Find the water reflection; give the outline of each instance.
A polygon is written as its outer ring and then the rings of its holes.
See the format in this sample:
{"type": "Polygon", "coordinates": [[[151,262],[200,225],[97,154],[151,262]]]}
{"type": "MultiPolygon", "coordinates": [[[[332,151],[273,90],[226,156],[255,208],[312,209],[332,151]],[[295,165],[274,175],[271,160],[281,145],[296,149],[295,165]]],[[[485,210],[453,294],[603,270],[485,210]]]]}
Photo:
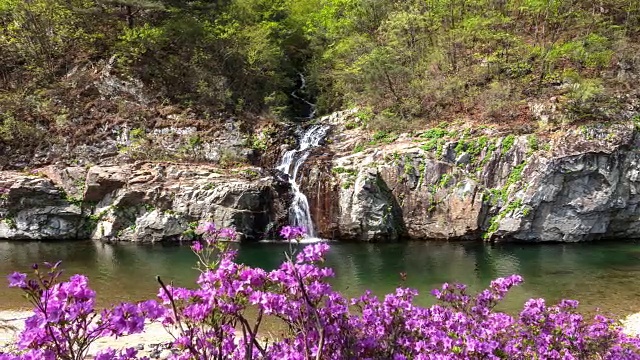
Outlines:
{"type": "MultiPolygon", "coordinates": [[[[525,284],[511,293],[503,306],[504,310],[517,311],[526,299],[533,297],[543,297],[551,301],[567,298],[579,299],[587,312],[599,307],[618,316],[640,311],[640,242],[614,242],[587,244],[534,245],[493,245],[477,243],[413,242],[389,244],[350,244],[332,243],[326,264],[335,269],[337,277],[331,281],[335,287],[350,296],[358,296],[367,288],[378,294],[388,293],[401,284],[419,289],[422,295],[416,301],[425,305],[434,302],[428,292],[446,282],[463,282],[474,291],[482,289],[494,278],[517,273],[525,276],[525,284]],[[400,273],[406,273],[406,281],[402,281],[400,273]]],[[[27,271],[33,262],[62,260],[67,275],[78,273],[88,274],[92,286],[98,293],[100,306],[118,302],[140,300],[152,297],[157,293],[156,275],[177,285],[192,286],[198,273],[193,268],[195,258],[188,247],[126,244],[113,245],[87,242],[0,242],[0,273],[7,274],[15,270],[27,271]]],[[[287,245],[270,243],[266,244],[243,244],[239,249],[239,261],[269,270],[278,266],[283,260],[287,245]]],[[[19,308],[25,305],[19,291],[0,286],[0,308],[19,308]]]]}

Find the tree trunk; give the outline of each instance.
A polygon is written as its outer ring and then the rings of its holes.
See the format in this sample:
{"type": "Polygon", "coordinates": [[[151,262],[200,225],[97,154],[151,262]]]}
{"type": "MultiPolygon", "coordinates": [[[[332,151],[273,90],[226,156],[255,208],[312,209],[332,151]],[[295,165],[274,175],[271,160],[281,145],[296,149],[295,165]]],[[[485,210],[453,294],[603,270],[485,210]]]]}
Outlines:
{"type": "Polygon", "coordinates": [[[131,29],[134,27],[134,20],[132,8],[130,5],[126,5],[126,18],[128,27],[131,29]]]}

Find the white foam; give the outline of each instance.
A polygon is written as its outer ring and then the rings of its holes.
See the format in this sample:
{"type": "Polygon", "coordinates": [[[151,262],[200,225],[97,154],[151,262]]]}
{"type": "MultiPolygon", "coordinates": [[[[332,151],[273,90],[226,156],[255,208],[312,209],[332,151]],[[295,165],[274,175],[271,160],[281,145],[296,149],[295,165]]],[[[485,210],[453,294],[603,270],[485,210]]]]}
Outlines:
{"type": "MultiPolygon", "coordinates": [[[[333,242],[336,240],[332,240],[315,237],[305,237],[305,238],[298,240],[291,241],[295,244],[307,244],[322,243],[333,242]]],[[[267,239],[259,241],[259,243],[269,243],[284,244],[288,244],[288,240],[274,240],[267,239]]]]}

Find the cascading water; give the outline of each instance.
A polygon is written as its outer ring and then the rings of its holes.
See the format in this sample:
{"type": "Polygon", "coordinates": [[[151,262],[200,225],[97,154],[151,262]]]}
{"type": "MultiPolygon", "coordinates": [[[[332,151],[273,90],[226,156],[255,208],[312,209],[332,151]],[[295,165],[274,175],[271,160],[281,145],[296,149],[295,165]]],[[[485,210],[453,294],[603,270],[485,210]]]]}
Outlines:
{"type": "Polygon", "coordinates": [[[315,116],[317,107],[316,104],[312,103],[298,95],[297,94],[298,91],[303,92],[306,88],[306,79],[302,73],[298,73],[298,74],[300,78],[300,85],[299,89],[292,91],[290,95],[295,99],[296,99],[307,105],[309,109],[307,119],[313,119],[315,116]]]}
{"type": "Polygon", "coordinates": [[[312,148],[317,147],[326,135],[329,129],[329,125],[313,125],[307,129],[301,138],[297,149],[287,151],[284,155],[280,164],[275,168],[289,175],[289,180],[294,196],[289,212],[289,220],[292,226],[302,226],[307,229],[308,237],[314,238],[315,234],[307,197],[302,193],[296,180],[298,171],[300,167],[308,157],[312,148]]]}

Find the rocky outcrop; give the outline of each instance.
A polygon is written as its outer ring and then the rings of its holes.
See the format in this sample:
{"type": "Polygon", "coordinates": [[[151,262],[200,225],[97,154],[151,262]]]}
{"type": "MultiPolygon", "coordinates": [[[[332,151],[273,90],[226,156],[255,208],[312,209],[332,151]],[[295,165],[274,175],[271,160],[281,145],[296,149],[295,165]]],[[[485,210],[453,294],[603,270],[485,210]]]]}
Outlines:
{"type": "Polygon", "coordinates": [[[139,80],[115,71],[116,56],[107,60],[89,61],[76,65],[54,87],[24,97],[26,104],[15,104],[15,109],[7,103],[2,112],[10,113],[17,125],[3,124],[10,134],[0,142],[0,170],[18,170],[40,168],[61,162],[69,166],[115,166],[136,161],[209,163],[228,168],[239,164],[264,166],[262,156],[272,145],[271,141],[282,140],[277,134],[287,134],[291,125],[271,117],[257,116],[245,111],[240,115],[216,110],[168,104],[165,98],[139,80]],[[47,112],[36,116],[35,103],[47,104],[47,112]]]}
{"type": "Polygon", "coordinates": [[[400,207],[388,186],[373,169],[365,169],[357,175],[353,185],[340,194],[339,204],[340,214],[338,226],[344,238],[373,241],[398,238],[406,232],[400,207]]]}
{"type": "MultiPolygon", "coordinates": [[[[302,167],[298,177],[302,191],[306,194],[318,235],[325,238],[362,241],[391,241],[403,239],[558,241],[578,241],[608,238],[640,238],[640,136],[634,122],[573,127],[551,132],[510,134],[498,128],[434,128],[414,134],[367,133],[356,111],[346,111],[319,120],[333,125],[324,145],[314,150],[302,167]]],[[[183,238],[198,221],[213,220],[225,226],[235,226],[243,239],[249,240],[270,237],[278,227],[287,223],[287,210],[291,201],[286,177],[266,170],[291,144],[291,136],[274,135],[272,127],[249,139],[252,146],[266,154],[259,161],[265,168],[236,165],[234,170],[223,170],[212,165],[165,162],[148,162],[109,158],[98,165],[41,167],[29,173],[0,171],[0,239],[53,239],[90,238],[102,240],[153,241],[183,238]]],[[[175,152],[166,138],[160,137],[148,142],[175,152]]],[[[123,143],[135,147],[137,135],[129,133],[123,143]]],[[[238,136],[237,141],[224,144],[241,148],[238,136]]],[[[292,134],[287,127],[282,134],[292,134]]]]}
{"type": "Polygon", "coordinates": [[[511,135],[490,128],[453,131],[435,128],[423,133],[397,137],[392,134],[375,134],[372,138],[359,128],[355,113],[346,113],[330,119],[335,127],[324,148],[316,151],[303,168],[302,189],[308,196],[318,233],[325,237],[371,241],[391,241],[403,238],[420,239],[472,239],[536,241],[581,241],[613,237],[640,238],[640,150],[640,138],[632,123],[606,126],[576,127],[556,133],[556,137],[546,137],[533,134],[511,135]]]}
{"type": "Polygon", "coordinates": [[[166,163],[137,163],[121,166],[94,166],[87,169],[50,166],[28,174],[13,172],[1,172],[0,187],[3,193],[0,203],[0,239],[76,239],[89,238],[115,241],[122,240],[151,242],[181,238],[190,232],[199,221],[215,221],[222,226],[234,226],[244,241],[263,238],[286,222],[288,186],[270,176],[263,176],[259,169],[250,167],[228,171],[204,165],[186,165],[166,163]]]}
{"type": "Polygon", "coordinates": [[[83,210],[78,204],[68,200],[64,191],[53,184],[50,180],[36,176],[28,176],[23,174],[5,171],[0,179],[0,228],[0,239],[25,239],[76,238],[85,235],[83,210]]]}
{"type": "Polygon", "coordinates": [[[618,238],[640,238],[640,210],[637,206],[640,202],[640,182],[638,176],[640,153],[637,149],[640,144],[640,139],[632,128],[596,132],[591,134],[591,141],[582,142],[577,139],[564,139],[555,156],[547,157],[534,157],[525,169],[527,182],[510,199],[518,205],[502,211],[494,221],[497,225],[493,236],[498,237],[510,237],[521,240],[558,241],[574,241],[598,239],[607,237],[618,238]]]}

